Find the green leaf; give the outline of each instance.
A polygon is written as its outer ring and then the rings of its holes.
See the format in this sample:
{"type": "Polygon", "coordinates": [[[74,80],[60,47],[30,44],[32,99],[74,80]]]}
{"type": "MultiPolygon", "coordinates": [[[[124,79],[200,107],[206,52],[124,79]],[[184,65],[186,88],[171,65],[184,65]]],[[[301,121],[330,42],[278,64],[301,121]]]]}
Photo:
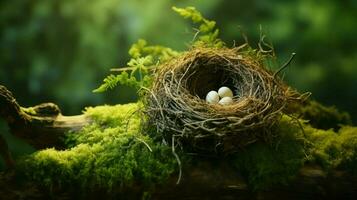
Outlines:
{"type": "Polygon", "coordinates": [[[172,7],[172,9],[180,15],[187,19],[191,19],[192,23],[199,24],[199,33],[200,35],[193,45],[194,46],[202,46],[221,47],[225,44],[218,38],[219,34],[219,30],[216,27],[216,22],[212,20],[209,20],[203,17],[202,14],[193,7],[189,7],[183,8],[172,7]]]}
{"type": "Polygon", "coordinates": [[[103,92],[104,92],[115,87],[120,84],[129,86],[136,87],[138,86],[138,82],[135,77],[136,76],[129,76],[129,75],[126,71],[122,72],[118,75],[114,75],[112,74],[107,77],[103,80],[104,83],[98,88],[92,91],[96,93],[103,92]]]}
{"type": "MultiPolygon", "coordinates": [[[[158,66],[159,63],[165,62],[175,57],[181,53],[175,51],[170,48],[158,45],[148,45],[148,41],[140,39],[132,45],[128,52],[131,57],[125,69],[117,69],[120,71],[125,71],[117,75],[110,75],[104,79],[103,84],[92,92],[103,92],[112,89],[118,85],[125,85],[132,86],[138,89],[145,86],[146,87],[151,83],[152,77],[152,69],[158,66]],[[125,72],[130,70],[130,73],[125,72]]],[[[173,10],[185,18],[192,20],[193,23],[199,24],[199,34],[198,40],[193,43],[192,46],[200,46],[221,47],[225,44],[218,38],[219,34],[219,31],[216,27],[216,22],[203,17],[202,14],[193,7],[179,8],[173,6],[173,10]]]]}
{"type": "Polygon", "coordinates": [[[195,7],[190,7],[182,8],[172,7],[173,10],[185,18],[189,18],[195,23],[199,23],[204,19],[201,14],[201,13],[196,10],[195,7]]]}

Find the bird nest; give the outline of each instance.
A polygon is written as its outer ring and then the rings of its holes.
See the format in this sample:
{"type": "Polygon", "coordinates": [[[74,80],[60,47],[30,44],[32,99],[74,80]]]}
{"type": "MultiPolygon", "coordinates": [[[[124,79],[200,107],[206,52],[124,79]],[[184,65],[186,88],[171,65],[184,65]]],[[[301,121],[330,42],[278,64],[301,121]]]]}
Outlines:
{"type": "Polygon", "coordinates": [[[293,101],[298,101],[302,99],[301,95],[291,89],[269,70],[264,68],[262,60],[243,52],[239,48],[227,49],[200,48],[191,50],[159,67],[152,86],[147,96],[146,107],[150,125],[154,125],[158,133],[163,137],[166,142],[174,147],[178,145],[189,151],[200,153],[230,153],[257,141],[270,141],[274,136],[272,128],[286,110],[288,104],[293,101]],[[233,101],[230,105],[210,104],[205,101],[206,94],[212,90],[216,90],[222,86],[226,86],[232,89],[234,94],[233,101]]]}

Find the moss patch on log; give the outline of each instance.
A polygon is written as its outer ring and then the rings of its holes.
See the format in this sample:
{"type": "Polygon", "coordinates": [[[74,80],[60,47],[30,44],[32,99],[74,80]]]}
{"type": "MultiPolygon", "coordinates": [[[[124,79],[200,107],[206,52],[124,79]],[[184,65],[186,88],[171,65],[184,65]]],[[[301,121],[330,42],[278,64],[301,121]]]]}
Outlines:
{"type": "MultiPolygon", "coordinates": [[[[140,103],[110,106],[100,106],[86,109],[85,114],[93,120],[92,124],[85,127],[79,132],[67,134],[66,138],[68,149],[64,150],[47,149],[39,151],[20,160],[19,169],[26,174],[27,178],[46,186],[61,185],[81,186],[84,191],[93,188],[101,188],[109,191],[120,188],[127,188],[135,184],[152,188],[158,183],[163,183],[171,176],[177,176],[179,168],[175,158],[168,146],[155,141],[142,131],[141,120],[140,103]]],[[[288,184],[298,173],[300,168],[307,163],[315,163],[323,166],[327,172],[332,169],[342,169],[357,174],[357,127],[343,126],[339,131],[316,129],[306,122],[296,120],[284,114],[273,130],[279,135],[270,143],[255,143],[225,159],[237,169],[237,173],[242,174],[253,189],[265,189],[277,184],[288,184]]],[[[180,157],[186,171],[190,169],[188,157],[182,151],[180,157]]],[[[194,157],[195,163],[199,162],[200,158],[194,157]]],[[[216,159],[212,159],[213,165],[216,159]]]]}
{"type": "Polygon", "coordinates": [[[93,119],[93,123],[83,128],[80,132],[67,134],[67,138],[68,150],[62,150],[48,149],[39,151],[21,160],[20,169],[31,179],[46,186],[64,186],[68,184],[76,187],[80,186],[85,189],[92,188],[104,188],[108,190],[119,187],[123,188],[128,187],[134,184],[160,183],[176,170],[177,165],[176,160],[172,157],[170,148],[153,142],[151,139],[140,132],[140,116],[137,114],[140,104],[126,104],[128,105],[106,106],[100,106],[93,108],[87,108],[84,114],[93,119]]]}
{"type": "Polygon", "coordinates": [[[234,165],[237,167],[237,170],[242,172],[247,179],[251,187],[256,190],[266,189],[277,184],[287,184],[296,176],[303,165],[308,163],[317,164],[323,167],[327,173],[334,169],[347,171],[352,174],[357,174],[357,127],[343,125],[336,133],[332,128],[327,130],[319,129],[313,127],[305,121],[298,121],[286,115],[285,114],[275,128],[276,133],[280,136],[275,138],[271,145],[264,143],[257,143],[252,145],[233,156],[234,165]]]}
{"type": "Polygon", "coordinates": [[[310,143],[308,155],[309,156],[308,161],[319,164],[327,170],[335,169],[347,171],[355,175],[357,174],[357,127],[347,126],[342,126],[337,133],[331,129],[327,130],[323,130],[310,127],[311,126],[306,126],[305,130],[307,139],[310,143]]]}

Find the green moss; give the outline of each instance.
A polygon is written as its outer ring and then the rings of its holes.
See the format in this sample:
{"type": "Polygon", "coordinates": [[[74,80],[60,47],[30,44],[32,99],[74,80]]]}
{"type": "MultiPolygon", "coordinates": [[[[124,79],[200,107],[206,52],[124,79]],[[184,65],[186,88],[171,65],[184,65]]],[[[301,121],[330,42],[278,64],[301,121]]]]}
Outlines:
{"type": "Polygon", "coordinates": [[[332,129],[328,130],[321,130],[306,126],[306,133],[307,139],[311,142],[312,146],[309,153],[309,161],[319,164],[327,170],[336,169],[341,169],[357,175],[357,127],[343,126],[338,132],[334,132],[332,129]]]}
{"type": "Polygon", "coordinates": [[[49,186],[53,185],[76,184],[84,188],[100,187],[110,190],[115,187],[125,187],[137,182],[141,184],[146,184],[159,183],[167,179],[177,168],[177,164],[168,147],[155,143],[148,137],[140,133],[140,118],[137,111],[139,104],[126,104],[128,105],[106,106],[100,106],[93,108],[87,108],[85,114],[93,119],[94,123],[86,127],[79,132],[69,134],[67,139],[69,148],[62,151],[51,149],[39,151],[29,156],[20,163],[21,170],[25,171],[28,177],[37,182],[49,186]]]}
{"type": "MultiPolygon", "coordinates": [[[[69,149],[63,150],[48,149],[39,151],[21,160],[19,167],[31,179],[41,184],[48,185],[70,185],[81,186],[84,190],[92,187],[108,189],[129,187],[133,183],[143,184],[151,188],[154,183],[162,183],[177,170],[178,166],[170,148],[155,141],[146,134],[140,132],[141,125],[139,112],[137,112],[141,107],[140,103],[110,106],[100,106],[86,109],[85,114],[93,120],[92,124],[84,127],[81,131],[67,134],[66,141],[69,149]]],[[[257,190],[266,189],[277,184],[287,184],[297,175],[300,168],[307,162],[319,164],[327,171],[334,169],[344,170],[357,174],[357,127],[343,126],[339,131],[316,129],[306,122],[302,121],[298,122],[285,114],[273,130],[277,136],[271,144],[260,142],[253,144],[226,159],[234,165],[239,173],[245,176],[251,188],[257,190]]],[[[186,169],[189,161],[181,155],[181,159],[186,169]]],[[[195,162],[199,162],[199,158],[195,158],[195,162]]]]}

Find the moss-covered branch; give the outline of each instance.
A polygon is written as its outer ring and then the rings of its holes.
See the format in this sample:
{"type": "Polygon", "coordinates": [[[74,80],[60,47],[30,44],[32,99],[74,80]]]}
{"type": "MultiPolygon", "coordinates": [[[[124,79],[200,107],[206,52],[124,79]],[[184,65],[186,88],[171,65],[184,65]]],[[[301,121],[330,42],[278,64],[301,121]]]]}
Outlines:
{"type": "MultiPolygon", "coordinates": [[[[95,199],[99,197],[124,198],[137,199],[143,197],[151,197],[155,199],[181,199],[188,196],[192,199],[213,198],[235,198],[248,199],[262,197],[266,199],[275,199],[277,195],[287,198],[292,196],[300,198],[345,197],[349,198],[357,195],[356,187],[357,161],[357,128],[344,125],[338,132],[314,128],[307,123],[297,121],[289,116],[284,116],[274,129],[279,135],[272,144],[256,143],[228,157],[204,157],[178,151],[183,167],[182,183],[176,185],[179,167],[169,147],[147,135],[151,130],[143,129],[141,121],[144,116],[140,113],[141,103],[111,106],[99,106],[87,109],[83,115],[68,117],[63,117],[55,104],[43,104],[29,108],[23,108],[17,104],[12,95],[6,95],[2,97],[2,105],[11,105],[15,107],[2,109],[1,116],[8,122],[12,132],[39,148],[47,148],[17,160],[16,175],[9,172],[0,174],[0,195],[15,199],[19,198],[17,194],[30,198],[48,198],[55,196],[61,198],[69,195],[73,197],[95,199]],[[17,111],[10,115],[11,111],[17,111]]],[[[4,94],[12,94],[3,87],[4,94]]],[[[319,105],[319,109],[324,107],[319,105]]]]}

